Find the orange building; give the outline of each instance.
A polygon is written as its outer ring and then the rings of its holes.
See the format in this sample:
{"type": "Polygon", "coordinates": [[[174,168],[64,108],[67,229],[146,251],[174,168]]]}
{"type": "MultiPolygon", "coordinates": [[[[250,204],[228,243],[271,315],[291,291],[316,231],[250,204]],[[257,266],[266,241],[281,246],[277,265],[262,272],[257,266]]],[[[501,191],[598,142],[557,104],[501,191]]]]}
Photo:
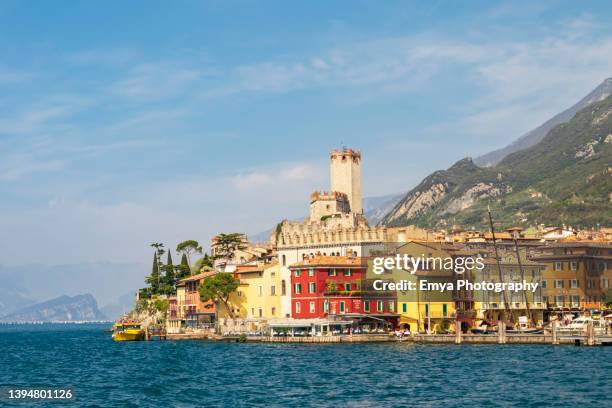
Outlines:
{"type": "Polygon", "coordinates": [[[576,241],[561,241],[539,247],[536,254],[531,259],[535,261],[543,262],[547,265],[542,277],[543,301],[548,303],[549,309],[558,309],[579,311],[584,310],[600,309],[605,306],[602,301],[605,295],[612,287],[612,242],[576,241]]]}

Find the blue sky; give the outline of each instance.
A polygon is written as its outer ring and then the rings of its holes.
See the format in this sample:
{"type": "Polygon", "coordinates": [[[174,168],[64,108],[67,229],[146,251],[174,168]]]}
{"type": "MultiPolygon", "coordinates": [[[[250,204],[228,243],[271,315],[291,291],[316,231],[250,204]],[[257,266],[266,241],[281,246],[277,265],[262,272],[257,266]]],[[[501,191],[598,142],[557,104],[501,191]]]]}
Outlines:
{"type": "Polygon", "coordinates": [[[476,156],[506,144],[571,105],[612,74],[612,4],[605,2],[492,3],[488,2],[316,2],[256,1],[162,2],[5,1],[0,4],[0,239],[0,265],[31,263],[150,262],[149,241],[163,241],[174,246],[180,240],[193,238],[207,243],[212,234],[222,231],[258,232],[272,227],[277,221],[306,214],[308,192],[328,187],[327,153],[331,148],[345,145],[361,149],[364,196],[374,196],[408,190],[433,170],[447,167],[464,156],[476,156]]]}

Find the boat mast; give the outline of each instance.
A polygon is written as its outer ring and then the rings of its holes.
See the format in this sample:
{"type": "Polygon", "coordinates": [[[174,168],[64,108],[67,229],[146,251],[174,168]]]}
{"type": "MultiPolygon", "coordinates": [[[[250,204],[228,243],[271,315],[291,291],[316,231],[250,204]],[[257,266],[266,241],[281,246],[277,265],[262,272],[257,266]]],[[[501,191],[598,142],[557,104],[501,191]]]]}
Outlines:
{"type": "MultiPolygon", "coordinates": [[[[496,240],[490,208],[490,206],[487,206],[490,229],[491,230],[494,249],[500,283],[503,283],[503,276],[497,247],[496,240]]],[[[507,318],[509,314],[509,309],[507,300],[506,291],[503,289],[502,293],[506,315],[507,318]]]]}
{"type": "MultiPolygon", "coordinates": [[[[513,239],[514,242],[515,250],[519,267],[521,276],[521,280],[523,281],[525,280],[524,271],[521,260],[520,255],[518,244],[516,238],[513,239]]],[[[527,315],[530,323],[534,324],[535,325],[530,309],[529,302],[527,294],[525,290],[523,290],[523,294],[526,306],[527,315]]]]}

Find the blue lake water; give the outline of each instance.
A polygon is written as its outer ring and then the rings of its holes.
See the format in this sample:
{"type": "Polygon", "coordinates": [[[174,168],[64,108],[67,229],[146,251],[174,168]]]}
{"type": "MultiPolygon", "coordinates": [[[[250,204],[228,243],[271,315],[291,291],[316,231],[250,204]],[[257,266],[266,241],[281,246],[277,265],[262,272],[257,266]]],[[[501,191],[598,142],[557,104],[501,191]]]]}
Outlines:
{"type": "MultiPolygon", "coordinates": [[[[566,407],[587,406],[612,407],[612,347],[462,345],[362,344],[297,345],[285,344],[249,344],[184,341],[179,342],[163,341],[114,343],[101,325],[40,325],[36,326],[0,326],[0,386],[73,388],[76,398],[70,402],[32,404],[31,406],[109,406],[116,407],[163,406],[167,407],[216,406],[436,406],[456,407],[477,406],[555,406],[566,407]]],[[[5,399],[0,401],[0,406],[12,406],[5,399]]],[[[30,406],[19,402],[13,406],[30,406]]]]}

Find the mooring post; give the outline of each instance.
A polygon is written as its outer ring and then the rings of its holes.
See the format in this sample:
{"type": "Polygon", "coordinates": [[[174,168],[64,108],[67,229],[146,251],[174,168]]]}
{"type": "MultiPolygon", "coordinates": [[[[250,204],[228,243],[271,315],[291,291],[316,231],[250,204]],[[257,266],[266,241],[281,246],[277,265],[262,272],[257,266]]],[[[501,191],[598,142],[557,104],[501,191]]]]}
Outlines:
{"type": "Polygon", "coordinates": [[[557,322],[556,320],[552,322],[552,344],[554,345],[559,344],[559,342],[557,334],[557,322]]]}
{"type": "Polygon", "coordinates": [[[506,329],[505,322],[500,322],[502,323],[498,325],[498,343],[501,344],[506,344],[506,329]]]}
{"type": "Polygon", "coordinates": [[[594,324],[592,320],[590,320],[587,325],[587,336],[586,343],[589,347],[595,345],[594,326],[594,324]]]}
{"type": "Polygon", "coordinates": [[[461,324],[458,319],[456,319],[455,326],[455,333],[456,331],[455,342],[457,344],[461,344],[462,342],[462,335],[461,324]]]}

